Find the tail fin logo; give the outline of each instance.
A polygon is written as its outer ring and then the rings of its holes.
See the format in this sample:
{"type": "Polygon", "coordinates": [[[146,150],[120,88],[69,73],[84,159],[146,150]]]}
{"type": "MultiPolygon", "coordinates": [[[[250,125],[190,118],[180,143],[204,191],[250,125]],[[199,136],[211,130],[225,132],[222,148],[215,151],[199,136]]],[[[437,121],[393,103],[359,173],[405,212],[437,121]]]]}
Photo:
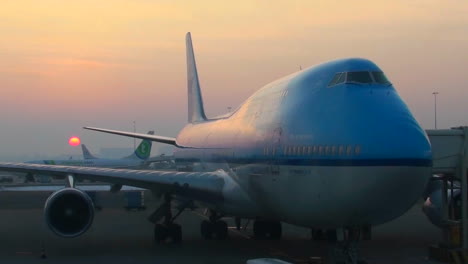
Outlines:
{"type": "Polygon", "coordinates": [[[143,140],[135,152],[136,156],[141,159],[145,159],[149,158],[151,150],[151,144],[149,141],[143,140]]]}

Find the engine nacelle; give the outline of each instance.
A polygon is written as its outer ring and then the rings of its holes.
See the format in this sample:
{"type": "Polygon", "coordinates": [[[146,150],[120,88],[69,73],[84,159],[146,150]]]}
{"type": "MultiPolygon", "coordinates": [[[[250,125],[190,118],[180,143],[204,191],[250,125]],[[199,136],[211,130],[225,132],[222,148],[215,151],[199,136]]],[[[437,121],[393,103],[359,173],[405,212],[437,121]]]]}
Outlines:
{"type": "MultiPolygon", "coordinates": [[[[424,212],[433,225],[443,228],[446,224],[443,219],[443,183],[441,180],[431,181],[427,188],[427,196],[422,208],[424,212]]],[[[460,201],[461,195],[461,190],[456,188],[453,192],[453,198],[451,192],[447,190],[447,199],[448,203],[447,206],[452,206],[455,208],[454,215],[455,220],[460,219],[461,209],[460,201]]]]}
{"type": "Polygon", "coordinates": [[[44,211],[45,220],[51,230],[58,236],[69,238],[76,237],[86,232],[92,224],[94,216],[94,205],[92,199],[83,191],[73,188],[65,188],[53,193],[47,200],[45,204],[44,211]]]}

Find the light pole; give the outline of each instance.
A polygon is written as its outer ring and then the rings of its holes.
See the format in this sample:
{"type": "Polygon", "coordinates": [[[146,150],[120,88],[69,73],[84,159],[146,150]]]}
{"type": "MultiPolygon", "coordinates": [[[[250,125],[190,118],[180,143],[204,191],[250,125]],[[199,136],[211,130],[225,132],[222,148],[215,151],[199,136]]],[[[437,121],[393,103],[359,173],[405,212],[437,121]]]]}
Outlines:
{"type": "Polygon", "coordinates": [[[437,95],[440,93],[436,92],[431,93],[434,95],[434,126],[436,130],[437,128],[437,95]]]}

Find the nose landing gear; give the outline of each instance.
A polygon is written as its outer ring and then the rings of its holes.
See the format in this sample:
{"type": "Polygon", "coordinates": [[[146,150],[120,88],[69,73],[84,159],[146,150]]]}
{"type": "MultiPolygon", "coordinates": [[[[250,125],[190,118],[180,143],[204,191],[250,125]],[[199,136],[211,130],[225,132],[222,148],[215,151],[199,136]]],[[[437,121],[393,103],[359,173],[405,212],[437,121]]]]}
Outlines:
{"type": "Polygon", "coordinates": [[[327,236],[330,244],[329,247],[329,263],[344,264],[367,264],[364,260],[359,259],[358,244],[360,237],[360,228],[345,228],[347,229],[335,230],[331,230],[327,231],[327,236]]]}

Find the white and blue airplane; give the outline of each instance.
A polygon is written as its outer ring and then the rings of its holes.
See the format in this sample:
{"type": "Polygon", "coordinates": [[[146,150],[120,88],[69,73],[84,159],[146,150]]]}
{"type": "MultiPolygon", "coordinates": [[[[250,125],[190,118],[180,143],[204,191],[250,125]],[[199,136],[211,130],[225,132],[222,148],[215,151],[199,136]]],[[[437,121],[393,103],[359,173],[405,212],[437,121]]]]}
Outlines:
{"type": "Polygon", "coordinates": [[[254,218],[253,232],[256,237],[281,238],[281,222],[327,231],[329,239],[336,240],[340,259],[347,263],[357,263],[357,255],[353,253],[360,233],[372,226],[384,223],[401,216],[420,198],[431,175],[431,147],[427,136],[380,68],[369,60],[356,58],[336,60],[308,68],[285,77],[264,86],[247,99],[237,110],[216,118],[207,118],[204,109],[190,33],[187,34],[188,123],[175,138],[88,127],[88,129],[149,140],[175,146],[174,156],[176,163],[192,164],[196,171],[148,171],[26,164],[22,163],[0,163],[0,170],[31,173],[44,172],[68,177],[70,186],[51,195],[45,206],[45,218],[52,231],[61,236],[74,237],[84,233],[91,225],[93,217],[93,204],[85,193],[74,187],[74,179],[87,179],[146,188],[163,195],[165,203],[150,217],[156,223],[154,233],[156,242],[171,239],[176,242],[181,241],[181,226],[175,223],[171,208],[173,199],[189,201],[209,210],[210,218],[200,224],[203,237],[224,239],[227,234],[227,226],[222,217],[254,218]]]}

